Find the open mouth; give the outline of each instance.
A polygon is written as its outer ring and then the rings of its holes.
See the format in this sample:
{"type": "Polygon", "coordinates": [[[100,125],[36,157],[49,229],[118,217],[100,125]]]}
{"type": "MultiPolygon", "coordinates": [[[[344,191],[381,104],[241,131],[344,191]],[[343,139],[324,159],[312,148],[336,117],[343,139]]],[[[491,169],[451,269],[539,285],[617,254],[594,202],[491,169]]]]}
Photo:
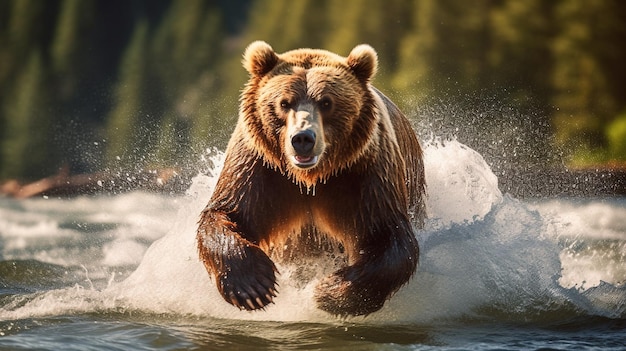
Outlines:
{"type": "Polygon", "coordinates": [[[294,165],[295,165],[301,168],[307,168],[315,165],[318,161],[318,156],[299,156],[297,155],[292,157],[294,165]]]}

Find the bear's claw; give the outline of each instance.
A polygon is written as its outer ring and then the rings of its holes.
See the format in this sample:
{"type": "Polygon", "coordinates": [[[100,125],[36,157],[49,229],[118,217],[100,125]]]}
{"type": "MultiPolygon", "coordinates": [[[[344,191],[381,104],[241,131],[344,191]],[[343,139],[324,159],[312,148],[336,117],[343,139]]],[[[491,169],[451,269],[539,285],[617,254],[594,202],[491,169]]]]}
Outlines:
{"type": "Polygon", "coordinates": [[[379,291],[361,286],[355,281],[345,280],[340,271],[330,276],[323,279],[316,288],[314,296],[317,303],[318,308],[331,314],[344,317],[349,315],[353,316],[366,315],[377,311],[382,308],[387,297],[379,291]]]}
{"type": "Polygon", "coordinates": [[[265,288],[260,287],[245,289],[236,289],[231,285],[222,287],[224,299],[228,302],[242,310],[256,310],[265,308],[268,304],[273,303],[273,299],[276,295],[275,290],[270,288],[266,292],[262,292],[265,288]]]}
{"type": "Polygon", "coordinates": [[[259,248],[250,246],[246,248],[246,255],[237,258],[233,257],[229,258],[230,271],[220,274],[216,278],[216,282],[219,290],[225,300],[231,304],[243,310],[253,310],[264,309],[268,304],[273,303],[273,298],[277,296],[276,286],[277,286],[275,273],[278,271],[272,261],[259,248]]]}

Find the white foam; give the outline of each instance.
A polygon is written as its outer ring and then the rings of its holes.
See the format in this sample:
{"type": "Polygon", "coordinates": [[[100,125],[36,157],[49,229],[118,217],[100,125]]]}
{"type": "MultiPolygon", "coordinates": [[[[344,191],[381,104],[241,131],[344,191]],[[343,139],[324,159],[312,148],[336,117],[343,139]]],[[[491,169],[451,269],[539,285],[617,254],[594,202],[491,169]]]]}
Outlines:
{"type": "Polygon", "coordinates": [[[493,205],[501,202],[502,195],[498,187],[498,180],[480,154],[455,140],[445,142],[433,141],[425,148],[424,153],[425,174],[428,194],[427,205],[428,214],[430,219],[446,226],[452,223],[469,223],[483,218],[491,209],[493,205]]]}
{"type": "Polygon", "coordinates": [[[119,239],[104,245],[103,249],[104,257],[101,263],[106,266],[137,266],[142,260],[146,249],[145,245],[133,240],[119,239]]]}
{"type": "Polygon", "coordinates": [[[626,200],[617,198],[615,199],[582,199],[577,201],[558,199],[552,199],[537,202],[534,206],[561,228],[560,234],[571,237],[582,237],[600,239],[615,239],[622,240],[626,239],[626,200]]]}
{"type": "Polygon", "coordinates": [[[551,231],[563,244],[564,248],[560,255],[563,266],[562,276],[559,281],[564,287],[584,290],[599,286],[604,282],[617,285],[625,285],[626,278],[626,200],[617,198],[611,199],[589,199],[571,200],[555,199],[540,201],[533,205],[541,212],[550,224],[551,231]]]}

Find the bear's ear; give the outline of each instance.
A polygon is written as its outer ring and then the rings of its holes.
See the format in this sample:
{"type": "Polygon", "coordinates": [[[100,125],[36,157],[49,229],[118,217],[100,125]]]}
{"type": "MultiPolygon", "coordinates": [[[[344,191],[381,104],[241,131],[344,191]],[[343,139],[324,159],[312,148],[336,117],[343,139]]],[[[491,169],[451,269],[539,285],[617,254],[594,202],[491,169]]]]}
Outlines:
{"type": "Polygon", "coordinates": [[[370,46],[366,44],[362,44],[357,46],[352,50],[347,58],[347,63],[359,80],[363,82],[368,82],[374,75],[376,73],[378,62],[376,51],[370,46]]]}
{"type": "Polygon", "coordinates": [[[255,41],[248,46],[245,51],[242,62],[245,69],[253,76],[263,76],[272,70],[278,62],[279,58],[274,51],[271,46],[263,41],[255,41]]]}

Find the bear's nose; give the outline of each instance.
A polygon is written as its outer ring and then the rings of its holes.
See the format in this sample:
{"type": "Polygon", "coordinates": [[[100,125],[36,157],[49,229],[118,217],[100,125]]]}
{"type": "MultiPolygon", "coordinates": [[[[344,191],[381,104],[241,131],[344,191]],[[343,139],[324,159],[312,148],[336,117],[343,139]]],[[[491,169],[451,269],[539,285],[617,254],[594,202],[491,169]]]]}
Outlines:
{"type": "Polygon", "coordinates": [[[298,155],[308,155],[313,149],[316,140],[316,136],[314,132],[310,130],[304,130],[297,133],[292,137],[291,142],[294,149],[298,155]]]}

